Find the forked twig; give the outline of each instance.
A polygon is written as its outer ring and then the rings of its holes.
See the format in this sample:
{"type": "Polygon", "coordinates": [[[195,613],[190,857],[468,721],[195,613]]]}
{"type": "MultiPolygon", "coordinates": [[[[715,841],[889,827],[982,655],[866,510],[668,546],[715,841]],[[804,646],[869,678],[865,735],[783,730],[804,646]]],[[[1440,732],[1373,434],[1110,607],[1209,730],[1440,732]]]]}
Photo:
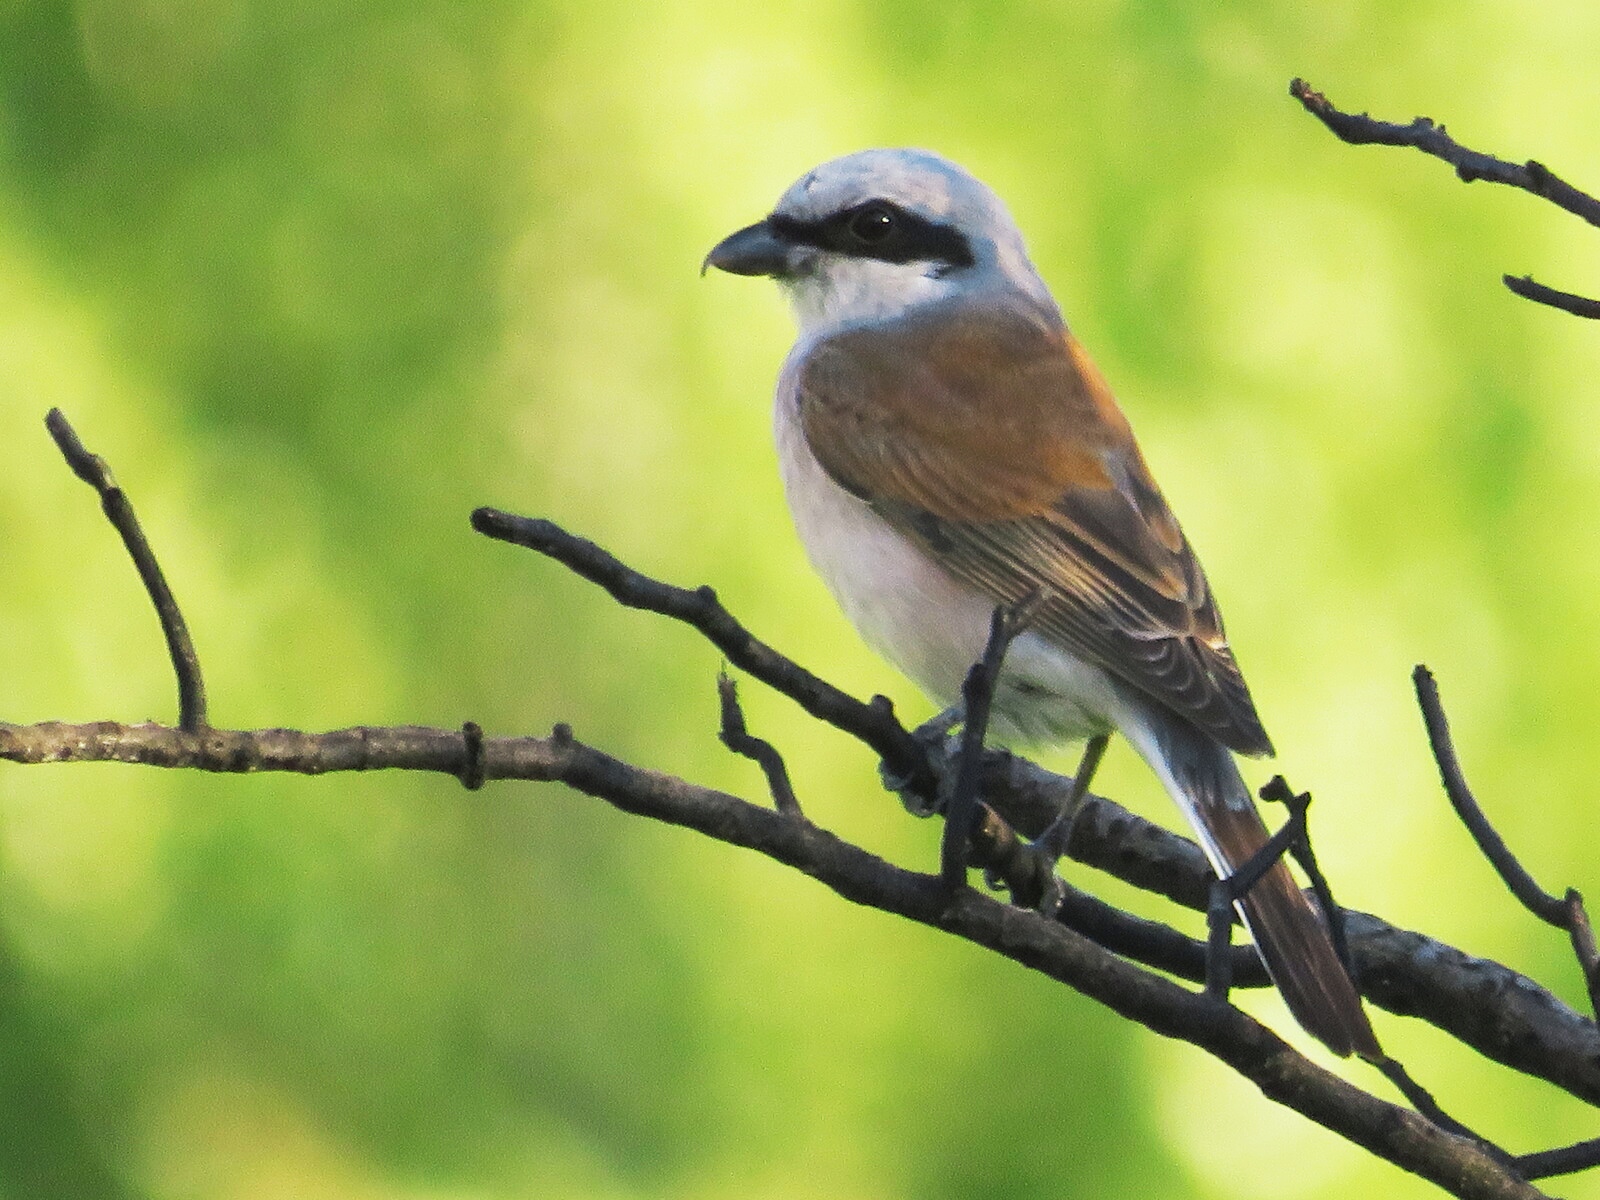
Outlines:
{"type": "Polygon", "coordinates": [[[1005,656],[1014,640],[1026,629],[1039,605],[1037,592],[1015,604],[997,606],[992,613],[988,638],[981,657],[969,670],[962,685],[962,725],[957,772],[945,813],[945,830],[941,841],[940,872],[944,885],[953,889],[965,886],[969,845],[978,811],[984,748],[992,706],[1005,656]]]}

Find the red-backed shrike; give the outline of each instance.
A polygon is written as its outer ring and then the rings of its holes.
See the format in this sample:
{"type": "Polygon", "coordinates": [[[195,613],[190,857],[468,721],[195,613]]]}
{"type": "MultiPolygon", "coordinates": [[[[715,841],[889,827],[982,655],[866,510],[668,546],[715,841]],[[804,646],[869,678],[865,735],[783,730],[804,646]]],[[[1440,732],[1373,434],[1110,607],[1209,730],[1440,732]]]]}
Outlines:
{"type": "MultiPolygon", "coordinates": [[[[1186,814],[1219,875],[1231,874],[1261,848],[1269,836],[1230,752],[1265,756],[1273,751],[1227,640],[1201,566],[1164,500],[1104,379],[1068,329],[1005,207],[992,191],[957,165],[924,150],[885,149],[857,153],[816,167],[784,193],[771,215],[718,243],[705,263],[735,274],[772,276],[792,301],[800,333],[777,382],[775,428],[784,484],[796,526],[814,565],[865,640],[944,705],[958,700],[964,675],[983,650],[993,607],[1040,595],[1031,626],[1011,647],[993,699],[993,723],[1000,737],[1052,744],[1118,731],[1133,744],[1186,814]]],[[[1337,1053],[1382,1053],[1318,912],[1278,862],[1238,905],[1275,983],[1301,1025],[1337,1053]]]]}

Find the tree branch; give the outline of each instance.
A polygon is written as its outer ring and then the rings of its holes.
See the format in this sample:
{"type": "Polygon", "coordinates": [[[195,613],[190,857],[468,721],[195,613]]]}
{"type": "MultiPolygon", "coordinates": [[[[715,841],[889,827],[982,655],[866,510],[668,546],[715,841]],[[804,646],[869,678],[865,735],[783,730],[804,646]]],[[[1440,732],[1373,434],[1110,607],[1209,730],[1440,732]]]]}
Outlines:
{"type": "MultiPolygon", "coordinates": [[[[1068,887],[1056,917],[1007,905],[965,887],[953,891],[937,877],[905,871],[812,825],[800,812],[777,751],[747,731],[731,683],[722,684],[724,740],[764,766],[776,810],[624,762],[577,741],[563,724],[546,737],[488,737],[471,721],[459,731],[419,727],[355,728],[316,735],[285,729],[245,732],[190,725],[0,725],[0,758],[22,763],[111,761],[222,772],[410,769],[450,774],[470,789],[498,779],[557,780],[632,813],[675,824],[757,851],[811,875],[847,899],[941,928],[1046,974],[1161,1034],[1189,1041],[1230,1064],[1269,1097],[1462,1197],[1538,1197],[1526,1175],[1584,1166],[1582,1145],[1517,1160],[1353,1086],[1317,1067],[1243,1012],[1124,960],[1077,930],[1089,930],[1135,957],[1204,978],[1204,946],[1158,923],[1142,921],[1068,887]]],[[[492,536],[537,549],[600,584],[622,603],[670,615],[695,627],[735,662],[881,753],[930,797],[946,793],[957,774],[981,766],[970,861],[998,872],[1015,893],[1039,886],[1040,856],[1018,836],[1048,827],[1073,783],[1006,753],[957,752],[952,738],[928,744],[903,729],[885,699],[863,705],[751,636],[705,588],[690,592],[641,576],[598,547],[546,523],[479,509],[473,525],[492,536]]],[[[1518,975],[1352,913],[1348,931],[1365,986],[1403,1012],[1405,1005],[1506,1061],[1593,1100],[1600,1084],[1584,1072],[1600,1070],[1593,1027],[1518,975]],[[1582,1026],[1590,1043],[1577,1055],[1559,1039],[1582,1026]],[[1485,1002],[1484,975],[1506,988],[1485,1002]],[[1395,940],[1412,939],[1408,952],[1394,949],[1395,940]],[[1439,1003],[1454,988],[1460,1003],[1439,1003]]],[[[1213,879],[1196,847],[1101,798],[1090,799],[1074,828],[1068,853],[1200,909],[1213,879]]],[[[73,437],[61,443],[76,471],[86,455],[111,491],[108,472],[73,437]]],[[[181,619],[168,592],[150,588],[164,625],[181,619]]],[[[1260,964],[1235,960],[1244,975],[1260,981],[1260,964]]]]}
{"type": "Polygon", "coordinates": [[[1540,283],[1525,275],[1518,277],[1507,274],[1503,276],[1503,283],[1514,293],[1524,298],[1588,319],[1600,319],[1600,301],[1556,289],[1540,283]]]}
{"type": "MultiPolygon", "coordinates": [[[[1363,994],[1389,1011],[1423,1018],[1497,1062],[1543,1078],[1591,1103],[1600,1104],[1600,1030],[1536,983],[1504,967],[1358,912],[1347,912],[1347,931],[1363,994]]],[[[1146,820],[1103,796],[1087,799],[1066,849],[1069,857],[1203,913],[1214,874],[1196,844],[1146,820]]],[[[574,563],[628,580],[634,604],[702,627],[698,608],[680,616],[680,597],[698,595],[639,576],[606,552],[550,523],[479,509],[473,524],[491,536],[534,548],[592,579],[574,563]],[[492,530],[482,527],[492,512],[492,530]]],[[[985,753],[981,797],[995,818],[1025,837],[1037,837],[1052,823],[1073,782],[1003,750],[985,753]]],[[[1065,916],[1117,927],[1120,945],[1141,948],[1135,956],[1154,965],[1191,964],[1204,945],[1170,930],[1158,936],[1136,923],[1113,920],[1109,913],[1068,905],[1065,916]]],[[[831,689],[761,642],[758,676],[811,711],[812,681],[831,689]]],[[[928,746],[911,739],[935,783],[930,796],[959,770],[959,737],[928,746]]],[[[857,737],[856,716],[867,707],[846,697],[830,709],[844,715],[834,726],[857,737]]],[[[1240,982],[1259,982],[1258,968],[1240,974],[1240,982]]],[[[1186,965],[1179,975],[1201,980],[1186,965]]]]}
{"type": "Polygon", "coordinates": [[[1569,888],[1561,899],[1542,889],[1518,860],[1484,814],[1462,773],[1434,676],[1421,664],[1412,673],[1430,744],[1449,801],[1481,851],[1519,902],[1537,918],[1568,933],[1589,995],[1592,1009],[1600,1015],[1600,957],[1581,893],[1569,888]]]}
{"type": "Polygon", "coordinates": [[[932,799],[934,784],[923,748],[895,718],[890,700],[878,695],[867,705],[823,680],[753,636],[724,608],[711,586],[688,590],[663,583],[634,571],[594,543],[572,535],[548,520],[523,518],[487,507],[472,512],[472,527],[486,536],[533,550],[559,561],[577,574],[603,587],[616,601],[628,607],[655,612],[686,623],[700,631],[740,669],[797,701],[806,711],[865,742],[907,783],[907,789],[932,799]]]}
{"type": "MultiPolygon", "coordinates": [[[[1121,960],[1060,923],[964,888],[953,895],[936,877],[902,870],[806,821],[664,774],[635,767],[580,742],[562,726],[547,737],[483,737],[480,753],[482,778],[559,781],[634,814],[682,826],[729,844],[751,849],[812,876],[846,899],[944,930],[1038,970],[1163,1035],[1191,1042],[1227,1062],[1274,1100],[1460,1197],[1527,1200],[1542,1195],[1473,1142],[1450,1135],[1411,1111],[1369,1095],[1304,1058],[1253,1018],[1121,960]]],[[[288,730],[193,732],[152,725],[0,725],[0,757],[15,762],[111,761],[232,773],[273,770],[315,775],[340,770],[407,769],[461,776],[468,759],[467,738],[458,732],[417,727],[355,728],[317,735],[288,730]]]]}
{"type": "Polygon", "coordinates": [[[736,681],[724,671],[717,677],[721,723],[719,738],[729,750],[753,761],[762,768],[776,809],[784,816],[803,817],[802,808],[795,794],[783,757],[771,743],[748,733],[744,714],[738,698],[736,681]]]}
{"type": "MultiPolygon", "coordinates": [[[[1422,115],[1405,124],[1376,120],[1365,113],[1354,114],[1343,112],[1301,78],[1291,80],[1289,93],[1341,140],[1353,145],[1370,144],[1411,147],[1449,163],[1463,182],[1483,180],[1517,188],[1545,200],[1600,228],[1600,200],[1566,182],[1536,160],[1516,164],[1463,146],[1447,134],[1445,127],[1422,115]]],[[[1531,277],[1506,275],[1502,278],[1507,287],[1519,296],[1586,318],[1600,319],[1600,301],[1557,290],[1534,281],[1531,277]]]]}
{"type": "Polygon", "coordinates": [[[103,512],[124,543],[156,611],[166,641],[177,680],[179,696],[179,726],[185,730],[197,730],[206,726],[206,699],[200,665],[186,623],[125,493],[117,486],[105,461],[88,451],[60,409],[52,408],[44,419],[47,429],[75,475],[95,489],[101,500],[103,512]]]}

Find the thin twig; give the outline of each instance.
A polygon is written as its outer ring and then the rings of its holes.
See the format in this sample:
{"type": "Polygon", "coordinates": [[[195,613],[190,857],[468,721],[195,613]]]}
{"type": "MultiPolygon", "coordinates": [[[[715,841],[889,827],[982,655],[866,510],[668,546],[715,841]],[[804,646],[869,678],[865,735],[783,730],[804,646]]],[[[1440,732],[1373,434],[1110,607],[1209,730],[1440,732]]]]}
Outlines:
{"type": "MultiPolygon", "coordinates": [[[[1206,984],[1210,957],[1207,943],[1183,934],[1169,926],[1129,914],[1059,879],[1061,897],[1055,916],[1058,921],[1122,957],[1161,970],[1167,974],[1197,984],[1206,984]]],[[[1228,971],[1232,988],[1268,988],[1272,983],[1253,945],[1246,944],[1228,947],[1228,971]]]]}
{"type": "Polygon", "coordinates": [[[1308,843],[1306,823],[1309,796],[1305,796],[1302,803],[1289,805],[1290,817],[1252,856],[1226,877],[1214,879],[1208,890],[1207,919],[1208,927],[1206,993],[1215,999],[1227,1000],[1232,984],[1231,962],[1228,956],[1234,919],[1234,907],[1285,854],[1301,843],[1308,843]]]}
{"type": "Polygon", "coordinates": [[[873,748],[910,791],[933,797],[934,781],[924,748],[896,718],[888,698],[878,697],[865,704],[811,673],[755,637],[726,610],[712,588],[683,589],[649,578],[631,569],[593,542],[574,536],[548,520],[525,518],[490,508],[479,508],[472,513],[472,528],[489,537],[537,551],[604,588],[618,603],[680,620],[701,632],[737,667],[798,702],[807,712],[859,738],[873,748]]]}
{"type": "Polygon", "coordinates": [[[1414,670],[1413,679],[1432,750],[1452,806],[1480,848],[1515,897],[1536,917],[1568,933],[1581,970],[1593,1012],[1600,1016],[1600,958],[1581,894],[1570,888],[1561,899],[1543,890],[1522,866],[1482,812],[1466,782],[1455,751],[1435,679],[1425,666],[1419,664],[1414,670]]]}
{"type": "Polygon", "coordinates": [[[176,675],[179,697],[179,727],[191,731],[203,729],[207,724],[206,698],[200,665],[185,620],[126,494],[117,486],[104,459],[88,451],[60,409],[52,408],[45,418],[46,427],[74,474],[97,491],[106,517],[123,541],[157,614],[176,675]]]}
{"type": "Polygon", "coordinates": [[[1415,1081],[1399,1061],[1386,1055],[1370,1061],[1402,1093],[1415,1109],[1433,1124],[1448,1132],[1476,1143],[1498,1161],[1509,1165],[1514,1158],[1443,1111],[1430,1092],[1415,1081]]]}
{"type": "Polygon", "coordinates": [[[1513,1160],[1512,1166],[1524,1179],[1535,1180],[1578,1172],[1600,1166],[1600,1137],[1556,1149],[1520,1156],[1513,1160]]]}
{"type": "Polygon", "coordinates": [[[744,714],[738,698],[736,681],[723,671],[718,677],[720,720],[719,738],[729,750],[753,761],[761,767],[777,811],[787,816],[802,817],[803,813],[792,786],[784,760],[778,750],[769,742],[748,733],[744,714]]]}
{"type": "Polygon", "coordinates": [[[1582,895],[1575,889],[1569,888],[1565,896],[1568,912],[1568,928],[1573,949],[1582,970],[1593,1013],[1600,1014],[1600,952],[1597,948],[1594,930],[1587,914],[1582,895]]]}
{"type": "Polygon", "coordinates": [[[1464,777],[1456,752],[1434,678],[1425,666],[1419,664],[1413,670],[1413,680],[1432,752],[1439,769],[1446,794],[1457,814],[1481,850],[1517,900],[1541,920],[1564,930],[1568,928],[1568,907],[1565,901],[1543,890],[1515,857],[1483,813],[1464,777]]]}
{"type": "Polygon", "coordinates": [[[1553,288],[1537,282],[1529,276],[1514,276],[1507,274],[1502,277],[1506,287],[1519,296],[1588,319],[1600,319],[1600,301],[1553,288]]]}
{"type": "Polygon", "coordinates": [[[1014,640],[1026,627],[1038,603],[1034,596],[1014,606],[1000,605],[993,610],[988,638],[980,659],[969,670],[962,684],[962,726],[958,764],[954,784],[945,812],[945,830],[941,840],[940,875],[945,885],[953,889],[965,887],[969,846],[978,809],[984,750],[991,708],[1006,653],[1014,640]]]}
{"type": "Polygon", "coordinates": [[[1364,113],[1352,114],[1340,111],[1322,94],[1298,77],[1290,83],[1290,93],[1340,139],[1352,145],[1375,144],[1412,147],[1451,164],[1462,182],[1482,180],[1519,188],[1561,208],[1600,228],[1600,199],[1574,187],[1534,160],[1516,164],[1463,146],[1448,135],[1445,127],[1422,115],[1405,124],[1377,120],[1364,113]]]}
{"type": "Polygon", "coordinates": [[[1344,911],[1334,899],[1330,885],[1317,860],[1309,833],[1308,812],[1311,799],[1310,793],[1295,793],[1281,774],[1275,776],[1258,791],[1263,801],[1282,803],[1298,816],[1302,836],[1291,845],[1290,852],[1305,872],[1327,924],[1336,955],[1359,990],[1360,980],[1349,947],[1344,911]]]}
{"type": "MultiPolygon", "coordinates": [[[[1344,113],[1302,79],[1296,78],[1290,84],[1290,93],[1341,140],[1354,145],[1372,144],[1411,147],[1449,163],[1463,182],[1483,180],[1517,188],[1549,202],[1600,228],[1600,199],[1569,184],[1536,160],[1516,164],[1463,146],[1447,134],[1445,127],[1422,115],[1407,123],[1380,121],[1365,114],[1344,113]]],[[[1583,317],[1600,319],[1600,301],[1548,287],[1527,276],[1504,275],[1504,284],[1518,296],[1583,317]]]]}

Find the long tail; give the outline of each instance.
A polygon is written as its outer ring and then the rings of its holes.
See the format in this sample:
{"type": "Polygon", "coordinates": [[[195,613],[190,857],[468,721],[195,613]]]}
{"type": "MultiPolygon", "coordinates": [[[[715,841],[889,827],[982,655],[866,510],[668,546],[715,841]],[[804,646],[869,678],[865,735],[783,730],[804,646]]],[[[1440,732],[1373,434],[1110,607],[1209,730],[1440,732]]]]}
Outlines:
{"type": "MultiPolygon", "coordinates": [[[[1297,885],[1287,866],[1280,860],[1258,881],[1238,907],[1272,980],[1300,1025],[1341,1057],[1353,1052],[1371,1060],[1383,1054],[1355,989],[1336,952],[1320,911],[1297,885]]],[[[1269,839],[1269,833],[1226,747],[1179,717],[1147,710],[1143,728],[1126,732],[1189,818],[1215,870],[1223,875],[1239,868],[1269,839]]]]}

